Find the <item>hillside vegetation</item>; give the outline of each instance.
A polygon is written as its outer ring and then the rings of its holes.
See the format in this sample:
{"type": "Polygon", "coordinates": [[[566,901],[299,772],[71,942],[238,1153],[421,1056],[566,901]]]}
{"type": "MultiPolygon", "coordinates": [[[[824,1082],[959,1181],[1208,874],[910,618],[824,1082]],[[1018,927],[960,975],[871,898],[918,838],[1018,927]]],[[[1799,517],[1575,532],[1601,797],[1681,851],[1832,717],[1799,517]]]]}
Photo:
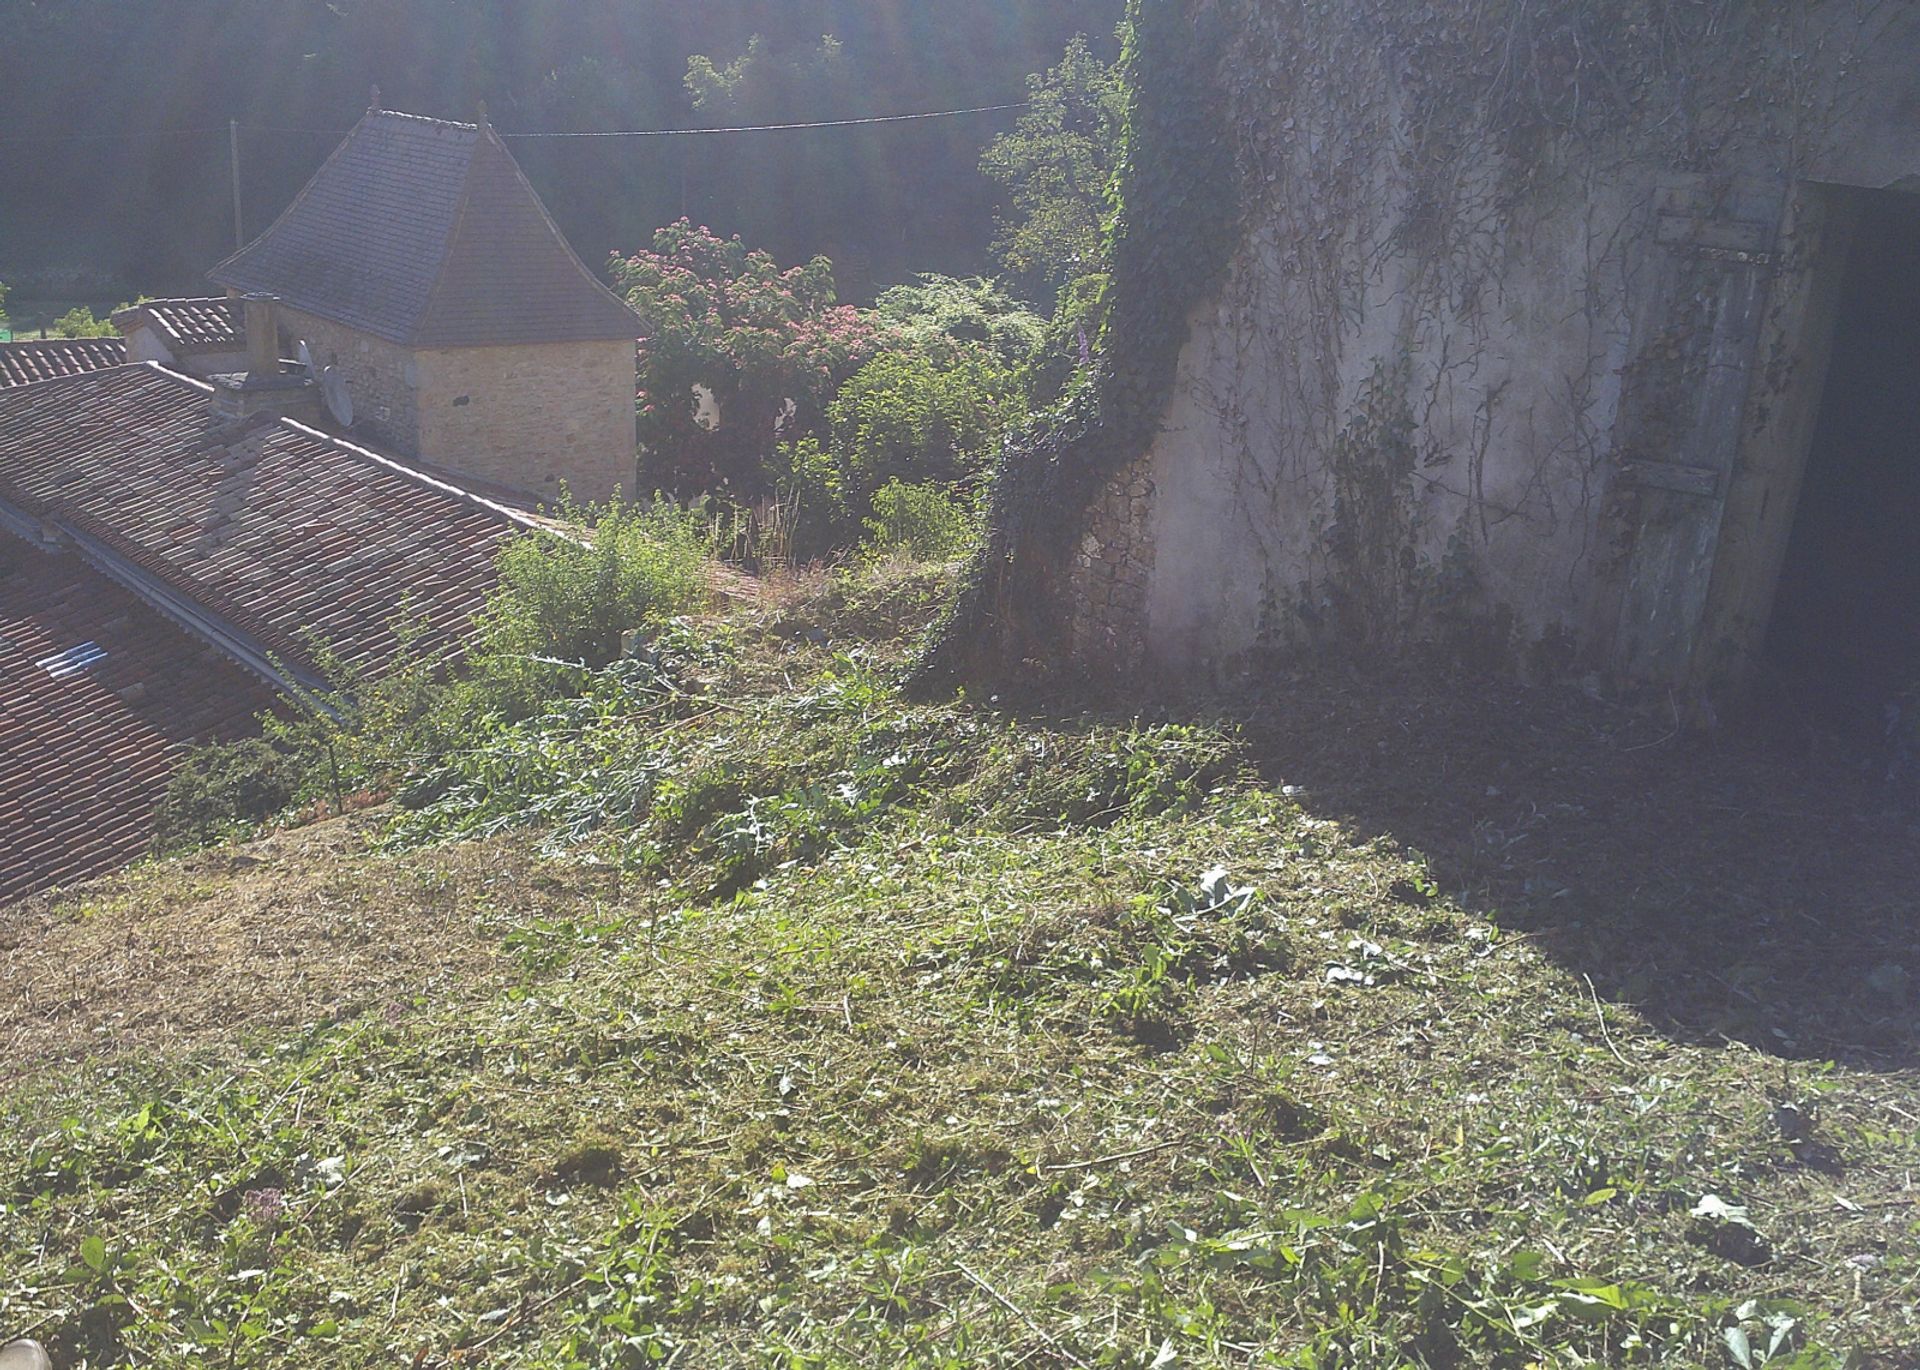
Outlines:
{"type": "Polygon", "coordinates": [[[1533,1366],[1915,1366],[1920,1345],[1920,1118],[1911,828],[1862,809],[1847,776],[1781,775],[1762,758],[1715,752],[1584,697],[1428,675],[1268,677],[1256,695],[1146,714],[1057,699],[903,703],[892,679],[943,588],[942,571],[884,563],[756,587],[585,678],[577,694],[417,756],[391,804],[168,861],[0,914],[0,1335],[34,1334],[67,1366],[1533,1366]]]}

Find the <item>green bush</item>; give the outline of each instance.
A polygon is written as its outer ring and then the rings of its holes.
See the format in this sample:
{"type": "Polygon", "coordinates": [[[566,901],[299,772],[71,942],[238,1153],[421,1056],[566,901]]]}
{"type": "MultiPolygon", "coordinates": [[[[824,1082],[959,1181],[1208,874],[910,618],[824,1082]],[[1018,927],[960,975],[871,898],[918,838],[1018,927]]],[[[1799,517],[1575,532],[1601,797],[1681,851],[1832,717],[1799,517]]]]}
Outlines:
{"type": "Polygon", "coordinates": [[[984,348],[967,348],[944,366],[924,354],[892,352],[876,357],[855,373],[829,407],[828,416],[843,489],[850,505],[856,508],[887,481],[959,481],[981,472],[997,452],[1006,431],[1025,420],[1026,403],[1013,370],[998,364],[984,348]]]}
{"type": "Polygon", "coordinates": [[[662,499],[645,506],[614,503],[590,509],[567,509],[568,523],[592,522],[591,535],[580,539],[553,535],[523,538],[509,545],[500,559],[500,585],[483,619],[483,655],[496,658],[537,657],[601,667],[620,655],[623,634],[698,608],[706,594],[707,564],[715,536],[704,509],[662,499]]]}
{"type": "Polygon", "coordinates": [[[938,274],[924,274],[913,283],[892,287],[878,295],[873,313],[893,344],[946,363],[972,348],[985,347],[1002,366],[1017,367],[1028,363],[1044,345],[1047,321],[1012,296],[995,280],[979,278],[958,279],[938,274]]]}
{"type": "Polygon", "coordinates": [[[880,552],[907,552],[923,558],[945,558],[959,555],[969,545],[974,533],[974,517],[956,494],[946,487],[932,484],[908,484],[893,479],[872,494],[872,516],[864,521],[866,547],[880,552]]]}
{"type": "Polygon", "coordinates": [[[229,837],[266,821],[289,807],[300,793],[304,768],[302,758],[283,744],[256,736],[228,744],[199,747],[192,751],[172,779],[156,810],[154,845],[159,852],[187,850],[229,837]]]}
{"type": "Polygon", "coordinates": [[[870,361],[850,379],[828,409],[829,439],[807,437],[778,447],[768,471],[792,524],[791,551],[800,557],[815,557],[861,540],[887,547],[909,545],[889,530],[904,526],[927,555],[947,555],[956,548],[951,538],[967,536],[959,494],[935,498],[937,486],[968,488],[990,464],[1009,429],[1026,421],[1027,407],[1020,371],[1000,363],[985,345],[965,342],[950,349],[944,361],[920,351],[889,352],[870,361]],[[888,495],[885,511],[875,502],[889,485],[915,488],[913,493],[888,495]]]}
{"type": "Polygon", "coordinates": [[[110,317],[103,319],[95,317],[90,308],[83,305],[75,307],[54,321],[49,330],[55,337],[70,338],[86,338],[115,336],[117,330],[110,317]]]}
{"type": "Polygon", "coordinates": [[[791,525],[790,554],[797,559],[814,559],[857,540],[860,517],[850,502],[841,463],[833,451],[811,435],[795,442],[780,444],[768,464],[770,481],[789,513],[791,525]]]}

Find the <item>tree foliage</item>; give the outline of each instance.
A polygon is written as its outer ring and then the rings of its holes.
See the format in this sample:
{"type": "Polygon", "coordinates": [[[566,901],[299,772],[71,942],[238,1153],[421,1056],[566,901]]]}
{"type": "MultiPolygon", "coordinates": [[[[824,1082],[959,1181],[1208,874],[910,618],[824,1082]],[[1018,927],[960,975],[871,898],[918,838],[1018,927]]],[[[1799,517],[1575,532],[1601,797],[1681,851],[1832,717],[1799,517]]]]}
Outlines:
{"type": "Polygon", "coordinates": [[[888,480],[955,482],[973,479],[990,463],[1004,434],[1026,417],[1025,397],[1014,370],[998,363],[991,352],[976,345],[942,363],[926,353],[888,350],[873,358],[850,379],[828,409],[829,426],[848,495],[862,502],[888,480]]]}
{"type": "Polygon", "coordinates": [[[685,85],[694,109],[709,120],[737,123],[795,119],[802,110],[807,118],[831,117],[853,109],[855,75],[843,44],[830,33],[817,41],[776,49],[763,34],[754,33],[743,53],[721,66],[706,54],[693,54],[688,60],[685,85]]]}
{"type": "Polygon", "coordinates": [[[663,489],[685,494],[722,491],[744,501],[765,490],[762,467],[780,438],[793,439],[815,430],[836,387],[872,352],[875,328],[857,309],[837,304],[832,265],[824,256],[783,270],[770,255],[681,220],[655,233],[653,248],[611,261],[616,286],[641,316],[638,410],[644,472],[663,489]],[[712,400],[703,406],[696,385],[712,400]]]}
{"type": "Polygon", "coordinates": [[[1109,190],[1116,170],[1125,114],[1125,92],[1118,70],[1098,59],[1083,34],[1070,41],[1058,65],[1028,78],[1030,104],[1013,131],[995,138],[981,159],[982,172],[1011,190],[1013,216],[1002,219],[994,250],[1007,268],[1028,281],[1054,290],[1079,275],[1098,269],[1110,207],[1109,190]]]}
{"type": "MultiPolygon", "coordinates": [[[[1034,349],[1044,335],[1045,323],[991,281],[925,277],[918,284],[887,291],[872,316],[878,339],[875,355],[847,380],[828,406],[821,433],[781,445],[771,466],[769,484],[785,502],[795,533],[793,551],[805,557],[881,535],[900,520],[873,521],[876,493],[891,484],[911,487],[895,501],[918,516],[955,488],[967,498],[1012,431],[1027,421],[1034,349]]],[[[918,535],[899,544],[918,548],[932,543],[918,535]]],[[[934,521],[950,532],[958,524],[942,516],[934,521]]]]}
{"type": "Polygon", "coordinates": [[[874,492],[871,501],[873,512],[864,522],[865,544],[877,553],[903,553],[924,558],[950,558],[963,552],[975,533],[975,521],[964,500],[941,484],[909,484],[894,479],[874,492]]]}
{"type": "Polygon", "coordinates": [[[951,361],[968,349],[983,347],[1004,367],[1018,367],[1031,362],[1045,341],[1047,321],[1014,298],[999,281],[983,278],[958,279],[940,274],[922,274],[913,283],[892,287],[880,294],[875,304],[876,321],[898,342],[937,361],[951,361]]]}
{"type": "Polygon", "coordinates": [[[88,306],[78,305],[61,316],[50,325],[48,331],[54,336],[65,338],[88,338],[113,336],[118,332],[110,318],[97,318],[88,306]]]}

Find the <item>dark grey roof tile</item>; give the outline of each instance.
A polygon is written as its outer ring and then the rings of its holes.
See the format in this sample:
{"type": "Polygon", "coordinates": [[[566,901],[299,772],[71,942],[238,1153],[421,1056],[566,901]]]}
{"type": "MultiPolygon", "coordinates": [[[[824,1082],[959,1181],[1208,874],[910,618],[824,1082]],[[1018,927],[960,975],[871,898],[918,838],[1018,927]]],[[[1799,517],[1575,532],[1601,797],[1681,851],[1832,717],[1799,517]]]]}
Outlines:
{"type": "Polygon", "coordinates": [[[490,128],[432,120],[388,111],[369,111],[275,223],[260,237],[211,271],[211,279],[236,290],[274,293],[291,306],[414,348],[624,339],[636,335],[639,320],[576,258],[499,138],[490,128]]]}

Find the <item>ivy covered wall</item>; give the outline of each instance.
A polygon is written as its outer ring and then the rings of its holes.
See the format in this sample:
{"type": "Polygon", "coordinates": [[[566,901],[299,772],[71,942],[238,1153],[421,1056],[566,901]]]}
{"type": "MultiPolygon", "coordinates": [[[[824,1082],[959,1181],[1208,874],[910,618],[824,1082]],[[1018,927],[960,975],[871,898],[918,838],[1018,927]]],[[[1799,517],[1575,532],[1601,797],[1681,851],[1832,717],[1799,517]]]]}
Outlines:
{"type": "Polygon", "coordinates": [[[1439,643],[1486,659],[1685,683],[1700,672],[1713,634],[1748,635],[1774,532],[1728,527],[1763,506],[1778,525],[1799,479],[1788,437],[1819,396],[1818,279],[1840,243],[1818,197],[1821,180],[1883,186],[1920,170],[1910,73],[1920,56],[1920,15],[1872,0],[1300,0],[1171,0],[1139,7],[1129,59],[1134,108],[1114,252],[1114,317],[1099,375],[1075,403],[1009,455],[994,505],[993,531],[922,680],[1006,671],[1080,652],[1081,664],[1127,666],[1143,658],[1172,671],[1332,642],[1439,643]],[[1122,496],[1130,515],[1113,561],[1145,577],[1144,596],[1085,593],[1122,496]]]}

